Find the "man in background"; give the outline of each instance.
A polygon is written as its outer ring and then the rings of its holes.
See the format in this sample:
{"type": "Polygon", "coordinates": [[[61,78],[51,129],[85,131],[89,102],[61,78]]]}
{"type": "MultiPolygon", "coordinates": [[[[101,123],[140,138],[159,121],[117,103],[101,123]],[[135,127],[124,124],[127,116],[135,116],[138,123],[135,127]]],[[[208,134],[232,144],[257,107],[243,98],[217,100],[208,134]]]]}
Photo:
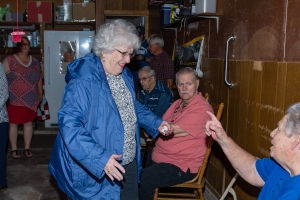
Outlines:
{"type": "Polygon", "coordinates": [[[149,66],[149,62],[151,58],[151,55],[149,49],[148,51],[148,46],[147,41],[145,38],[145,28],[142,26],[138,26],[136,27],[138,34],[139,39],[141,42],[141,46],[137,51],[131,61],[128,65],[129,68],[133,75],[134,80],[135,90],[137,92],[139,88],[138,77],[138,70],[144,67],[145,66],[149,66]]]}
{"type": "Polygon", "coordinates": [[[159,80],[164,84],[171,90],[172,90],[173,83],[175,70],[174,64],[170,56],[165,52],[163,48],[164,46],[164,41],[161,35],[157,34],[152,34],[147,40],[150,52],[154,55],[151,59],[149,63],[149,66],[155,71],[156,77],[159,80]]]}
{"type": "Polygon", "coordinates": [[[141,68],[138,72],[138,79],[142,87],[138,92],[137,98],[139,102],[145,105],[153,112],[160,117],[164,116],[163,115],[169,107],[173,102],[174,100],[174,96],[171,90],[170,90],[160,81],[156,79],[154,70],[152,69],[148,66],[141,68]]]}
{"type": "MultiPolygon", "coordinates": [[[[149,67],[150,66],[145,66],[138,71],[138,79],[142,88],[138,90],[137,95],[137,100],[143,104],[147,107],[158,116],[162,117],[163,115],[174,101],[174,96],[171,90],[170,90],[160,81],[156,79],[154,70],[149,67]]],[[[142,163],[143,167],[148,166],[148,163],[151,163],[151,159],[152,148],[155,144],[155,140],[152,140],[152,137],[143,130],[141,130],[141,141],[146,140],[146,149],[144,154],[142,163]]]]}

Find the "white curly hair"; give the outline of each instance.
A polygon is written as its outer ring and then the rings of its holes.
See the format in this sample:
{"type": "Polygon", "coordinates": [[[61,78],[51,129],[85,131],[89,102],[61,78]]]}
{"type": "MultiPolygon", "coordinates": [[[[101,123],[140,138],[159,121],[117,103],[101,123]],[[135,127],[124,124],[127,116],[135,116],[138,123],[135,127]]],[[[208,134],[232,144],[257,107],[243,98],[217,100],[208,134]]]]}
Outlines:
{"type": "Polygon", "coordinates": [[[134,48],[132,49],[137,50],[139,49],[141,44],[139,39],[138,37],[138,33],[135,26],[133,24],[122,19],[117,19],[108,23],[101,25],[96,34],[94,39],[92,51],[96,54],[99,58],[103,52],[108,52],[114,50],[114,47],[119,46],[124,46],[128,48],[134,48]]]}

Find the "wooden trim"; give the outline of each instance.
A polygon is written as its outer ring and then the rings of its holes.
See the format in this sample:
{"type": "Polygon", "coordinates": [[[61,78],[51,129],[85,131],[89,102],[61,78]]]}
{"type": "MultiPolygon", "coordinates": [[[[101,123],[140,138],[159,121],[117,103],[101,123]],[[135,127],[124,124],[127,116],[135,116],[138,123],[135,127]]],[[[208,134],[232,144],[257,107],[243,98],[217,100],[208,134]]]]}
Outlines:
{"type": "Polygon", "coordinates": [[[140,16],[140,15],[147,16],[149,15],[149,11],[147,10],[104,10],[104,15],[125,15],[140,16]]]}
{"type": "Polygon", "coordinates": [[[104,18],[105,20],[106,16],[122,16],[126,15],[131,16],[145,16],[145,20],[146,38],[148,37],[149,29],[149,10],[104,10],[104,18]]]}
{"type": "Polygon", "coordinates": [[[104,23],[105,21],[104,11],[106,7],[106,0],[97,0],[96,5],[96,17],[95,15],[96,21],[96,30],[98,29],[100,25],[104,23]]]}

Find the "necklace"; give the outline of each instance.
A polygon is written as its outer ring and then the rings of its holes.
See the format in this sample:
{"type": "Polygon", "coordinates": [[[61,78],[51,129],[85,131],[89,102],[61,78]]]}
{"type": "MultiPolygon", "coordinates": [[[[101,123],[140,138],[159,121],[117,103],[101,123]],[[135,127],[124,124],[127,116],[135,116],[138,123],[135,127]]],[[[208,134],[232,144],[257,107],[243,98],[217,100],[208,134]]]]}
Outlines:
{"type": "Polygon", "coordinates": [[[183,103],[182,106],[182,108],[184,108],[189,104],[187,103],[183,103]]]}
{"type": "Polygon", "coordinates": [[[32,61],[32,57],[30,55],[24,59],[24,58],[19,57],[17,54],[14,54],[14,56],[20,64],[26,67],[30,66],[32,61]]]}
{"type": "Polygon", "coordinates": [[[182,104],[182,109],[183,109],[189,104],[187,103],[183,103],[183,101],[182,101],[179,106],[175,108],[174,113],[177,113],[179,109],[181,106],[182,104]]]}

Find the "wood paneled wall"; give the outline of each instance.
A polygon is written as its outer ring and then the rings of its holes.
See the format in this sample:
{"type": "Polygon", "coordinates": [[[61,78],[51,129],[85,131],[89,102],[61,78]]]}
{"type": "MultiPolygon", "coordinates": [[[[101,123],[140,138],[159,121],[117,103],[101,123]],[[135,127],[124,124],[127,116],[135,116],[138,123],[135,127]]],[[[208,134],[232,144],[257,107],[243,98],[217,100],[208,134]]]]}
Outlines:
{"type": "MultiPolygon", "coordinates": [[[[287,107],[292,104],[300,100],[300,91],[297,86],[300,81],[300,63],[267,62],[257,61],[229,61],[229,78],[234,84],[233,89],[229,90],[224,83],[224,59],[204,59],[203,66],[204,76],[201,81],[201,91],[209,93],[214,103],[225,102],[225,108],[222,123],[229,136],[243,148],[255,156],[260,157],[269,157],[270,139],[270,132],[277,127],[277,123],[283,116],[287,107]]],[[[227,186],[235,173],[233,169],[217,143],[215,143],[206,174],[206,178],[211,188],[218,194],[222,194],[223,184],[223,176],[225,176],[225,186],[227,186]]],[[[235,189],[239,199],[256,199],[260,189],[251,186],[239,177],[235,189]]]]}
{"type": "Polygon", "coordinates": [[[133,0],[103,0],[106,1],[106,10],[147,10],[148,8],[148,1],[144,0],[143,1],[133,0]]]}
{"type": "MultiPolygon", "coordinates": [[[[225,108],[222,123],[229,136],[243,148],[255,156],[260,157],[269,157],[270,139],[270,132],[277,127],[277,123],[283,116],[287,107],[292,104],[300,101],[300,91],[298,87],[300,79],[300,40],[299,33],[300,27],[298,14],[300,10],[300,2],[287,0],[283,1],[266,0],[262,1],[253,1],[219,0],[217,4],[217,12],[220,16],[219,32],[216,31],[216,20],[204,20],[196,23],[196,29],[192,29],[187,32],[178,32],[177,41],[181,44],[201,35],[205,35],[202,66],[204,74],[200,84],[200,90],[203,94],[208,92],[214,103],[225,102],[225,108]],[[233,32],[237,37],[235,41],[229,43],[229,78],[234,84],[233,90],[229,90],[224,83],[224,69],[225,43],[233,32]]],[[[219,196],[229,183],[235,172],[217,143],[215,142],[206,174],[207,186],[219,196]]],[[[238,199],[249,200],[256,199],[260,191],[258,188],[251,186],[239,177],[234,188],[237,193],[238,199]]]]}

